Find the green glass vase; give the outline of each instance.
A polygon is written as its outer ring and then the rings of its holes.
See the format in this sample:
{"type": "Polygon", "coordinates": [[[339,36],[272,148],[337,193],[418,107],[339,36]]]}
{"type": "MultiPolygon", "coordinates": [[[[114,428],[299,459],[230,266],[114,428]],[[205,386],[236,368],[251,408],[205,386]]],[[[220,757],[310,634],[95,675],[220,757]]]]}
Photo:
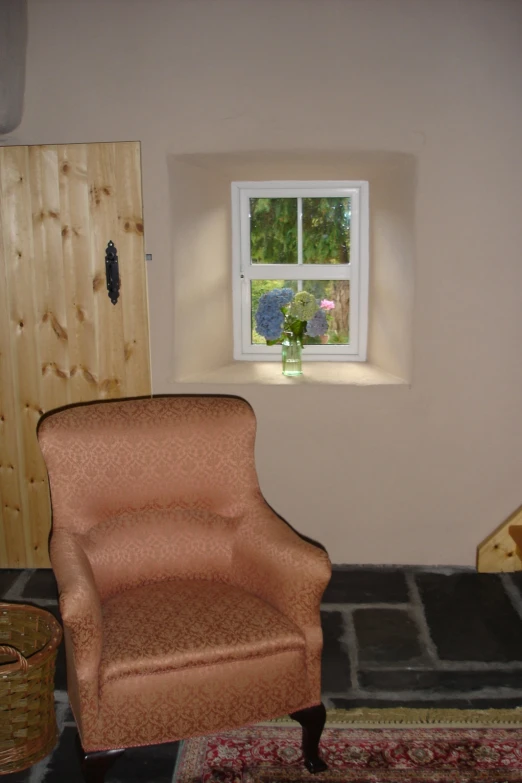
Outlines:
{"type": "Polygon", "coordinates": [[[285,332],[282,343],[282,373],[287,376],[298,376],[302,374],[302,344],[300,339],[291,332],[285,332]]]}

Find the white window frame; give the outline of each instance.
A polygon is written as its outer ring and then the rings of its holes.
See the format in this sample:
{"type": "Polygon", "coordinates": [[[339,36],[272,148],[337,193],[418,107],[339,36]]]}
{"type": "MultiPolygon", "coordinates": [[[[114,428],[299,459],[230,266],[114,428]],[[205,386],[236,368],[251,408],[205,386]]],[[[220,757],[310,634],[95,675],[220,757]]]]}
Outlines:
{"type": "MultiPolygon", "coordinates": [[[[366,361],[367,355],[369,265],[369,190],[367,181],[266,181],[262,182],[233,182],[231,186],[232,204],[233,302],[234,360],[277,361],[281,354],[281,346],[255,345],[251,343],[251,281],[256,279],[315,280],[350,280],[350,320],[349,325],[350,345],[305,345],[303,359],[314,361],[366,361]],[[350,248],[350,262],[346,264],[252,264],[250,256],[250,198],[351,197],[350,248]]],[[[298,248],[301,244],[301,216],[298,202],[298,248]]]]}

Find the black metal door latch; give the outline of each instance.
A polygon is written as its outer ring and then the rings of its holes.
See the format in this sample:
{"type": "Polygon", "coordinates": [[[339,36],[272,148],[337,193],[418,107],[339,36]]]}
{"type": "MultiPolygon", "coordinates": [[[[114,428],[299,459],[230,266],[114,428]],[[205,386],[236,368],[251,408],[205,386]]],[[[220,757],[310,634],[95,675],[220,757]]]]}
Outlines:
{"type": "Polygon", "coordinates": [[[112,241],[109,241],[106,249],[105,264],[107,289],[110,300],[115,305],[118,301],[120,289],[120,281],[118,261],[117,249],[112,241]]]}

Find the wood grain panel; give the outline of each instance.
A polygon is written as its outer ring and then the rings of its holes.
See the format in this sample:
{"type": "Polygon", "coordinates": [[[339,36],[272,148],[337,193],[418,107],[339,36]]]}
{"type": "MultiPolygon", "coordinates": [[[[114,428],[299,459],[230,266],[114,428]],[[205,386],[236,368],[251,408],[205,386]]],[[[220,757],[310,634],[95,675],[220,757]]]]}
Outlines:
{"type": "Polygon", "coordinates": [[[122,296],[121,300],[124,332],[124,374],[126,387],[135,389],[135,395],[148,395],[150,391],[149,337],[140,326],[144,321],[148,323],[148,303],[146,274],[138,275],[131,259],[138,257],[144,258],[144,235],[142,197],[140,170],[140,151],[139,144],[134,142],[116,144],[115,158],[117,187],[116,194],[119,227],[118,244],[122,296]]]}
{"type": "Polygon", "coordinates": [[[95,329],[100,338],[97,342],[97,363],[98,395],[102,398],[112,398],[124,396],[125,392],[124,347],[123,320],[121,299],[114,306],[107,295],[105,268],[105,252],[109,240],[113,241],[118,249],[119,233],[116,191],[116,177],[115,144],[97,144],[88,146],[88,176],[90,200],[91,238],[93,250],[94,266],[93,289],[94,299],[95,329]]]}
{"type": "Polygon", "coordinates": [[[520,558],[522,555],[522,524],[520,524],[521,519],[519,517],[519,524],[510,525],[509,529],[509,533],[515,544],[517,548],[517,556],[520,558]]]}
{"type": "Polygon", "coordinates": [[[477,549],[477,570],[484,573],[511,572],[522,570],[522,564],[521,553],[510,533],[510,528],[517,525],[522,525],[522,505],[504,522],[499,526],[485,539],[479,545],[477,549]]]}
{"type": "Polygon", "coordinates": [[[94,264],[94,255],[92,251],[89,191],[87,172],[87,145],[78,144],[58,147],[58,168],[62,224],[61,229],[64,283],[67,315],[66,314],[69,351],[69,391],[71,401],[81,402],[97,398],[97,351],[93,294],[94,264]]]}
{"type": "Polygon", "coordinates": [[[34,303],[36,316],[41,390],[40,398],[41,408],[45,411],[71,402],[69,383],[69,341],[62,241],[62,215],[58,173],[58,151],[56,147],[29,147],[30,176],[33,219],[33,236],[34,258],[33,270],[34,290],[34,303]]]}
{"type": "Polygon", "coordinates": [[[12,348],[11,342],[12,330],[10,312],[10,297],[8,267],[18,262],[18,250],[10,220],[11,207],[10,200],[19,188],[16,177],[17,168],[16,162],[0,150],[0,501],[1,505],[0,514],[0,563],[20,567],[26,563],[26,549],[25,528],[23,524],[22,493],[19,471],[22,462],[20,454],[18,408],[16,352],[12,348]]]}
{"type": "Polygon", "coordinates": [[[4,240],[7,236],[6,270],[7,274],[9,325],[13,371],[14,413],[17,442],[17,452],[12,459],[20,490],[20,523],[23,527],[25,547],[25,564],[32,567],[38,562],[41,551],[45,551],[38,530],[39,521],[37,504],[33,494],[28,491],[30,480],[38,481],[43,477],[41,465],[35,444],[34,429],[39,417],[40,383],[37,369],[39,362],[35,334],[37,326],[34,305],[32,212],[28,148],[13,147],[3,149],[2,171],[4,180],[2,207],[2,215],[4,226],[4,240]]]}
{"type": "Polygon", "coordinates": [[[0,567],[48,566],[47,547],[50,519],[46,471],[36,438],[36,425],[42,413],[65,404],[101,398],[143,395],[151,393],[146,278],[143,242],[140,154],[138,142],[0,148],[0,435],[0,567]],[[111,238],[118,248],[122,279],[120,299],[114,306],[108,298],[105,281],[105,248],[111,238]]]}

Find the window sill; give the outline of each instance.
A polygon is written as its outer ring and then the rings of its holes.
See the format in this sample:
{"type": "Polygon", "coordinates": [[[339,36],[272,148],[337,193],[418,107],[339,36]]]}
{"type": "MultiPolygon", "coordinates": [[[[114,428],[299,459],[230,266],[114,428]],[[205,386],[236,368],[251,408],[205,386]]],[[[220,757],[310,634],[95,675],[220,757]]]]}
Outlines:
{"type": "Polygon", "coordinates": [[[295,377],[286,377],[281,373],[281,361],[265,362],[235,361],[229,364],[210,371],[206,371],[181,378],[174,378],[176,383],[242,384],[311,385],[348,385],[367,386],[396,385],[409,386],[408,382],[373,365],[361,362],[304,362],[303,375],[295,377]]]}

